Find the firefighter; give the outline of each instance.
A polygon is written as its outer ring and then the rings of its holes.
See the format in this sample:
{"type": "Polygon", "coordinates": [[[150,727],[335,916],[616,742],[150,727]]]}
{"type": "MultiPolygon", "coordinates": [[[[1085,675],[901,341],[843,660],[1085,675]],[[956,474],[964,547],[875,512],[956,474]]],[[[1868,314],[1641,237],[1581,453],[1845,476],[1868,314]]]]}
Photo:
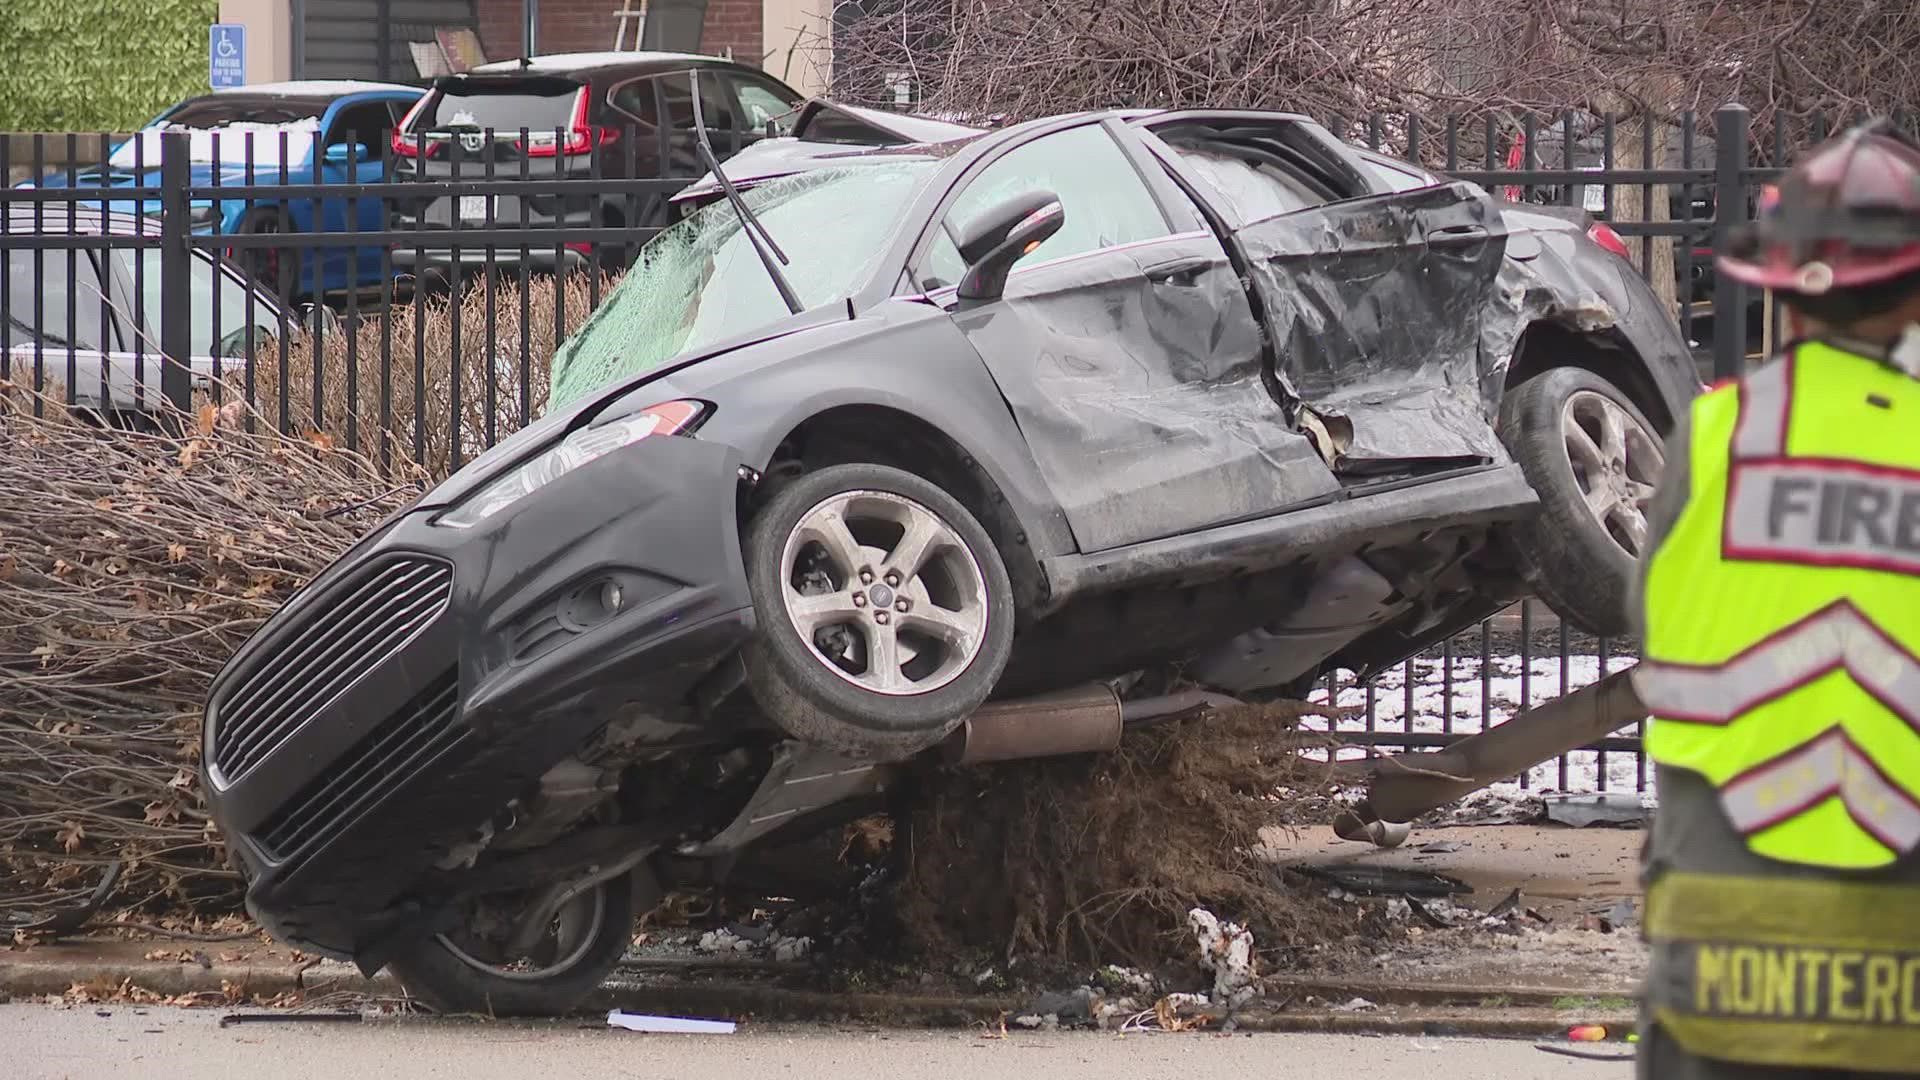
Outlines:
{"type": "Polygon", "coordinates": [[[1788,310],[1787,345],[1781,357],[1698,397],[1669,442],[1666,473],[1649,513],[1654,542],[1638,583],[1643,652],[1634,683],[1651,716],[1645,746],[1656,763],[1660,808],[1645,847],[1645,930],[1652,952],[1638,1061],[1641,1078],[1920,1076],[1920,147],[1883,122],[1855,128],[1819,147],[1787,174],[1719,271],[1776,293],[1788,310]]]}

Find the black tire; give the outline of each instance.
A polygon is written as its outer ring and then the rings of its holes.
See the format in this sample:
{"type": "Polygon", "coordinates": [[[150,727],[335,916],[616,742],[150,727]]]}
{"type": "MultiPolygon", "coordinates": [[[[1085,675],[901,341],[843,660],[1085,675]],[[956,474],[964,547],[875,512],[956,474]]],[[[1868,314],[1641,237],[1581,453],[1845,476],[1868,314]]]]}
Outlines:
{"type": "Polygon", "coordinates": [[[960,502],[928,480],[902,470],[871,463],[830,466],[797,478],[772,497],[750,521],[743,548],[759,628],[743,653],[750,691],[760,708],[777,727],[797,740],[884,761],[901,760],[938,743],[989,697],[1011,657],[1015,618],[1012,589],[1004,563],[986,530],[960,502]],[[985,624],[978,650],[963,670],[942,685],[924,692],[889,694],[863,688],[834,670],[795,627],[784,602],[781,562],[788,538],[814,508],[837,495],[860,491],[878,492],[910,500],[942,520],[977,565],[984,588],[985,624]]]}
{"type": "Polygon", "coordinates": [[[1508,390],[1501,405],[1499,427],[1503,441],[1542,500],[1539,516],[1513,529],[1510,536],[1522,574],[1531,588],[1559,617],[1596,636],[1619,636],[1632,632],[1626,601],[1638,560],[1588,508],[1568,450],[1562,423],[1563,410],[1576,395],[1586,392],[1607,398],[1659,445],[1661,433],[1623,391],[1600,376],[1581,368],[1557,368],[1508,390]]]}
{"type": "MultiPolygon", "coordinates": [[[[251,247],[236,250],[236,259],[247,275],[255,280],[261,289],[279,300],[283,306],[291,307],[299,291],[299,260],[293,248],[251,247]]],[[[246,212],[236,225],[235,232],[240,235],[257,235],[283,232],[278,209],[257,207],[246,212]]]]}
{"type": "Polygon", "coordinates": [[[455,953],[442,937],[429,938],[396,955],[389,964],[395,976],[414,999],[440,1014],[465,1013],[500,1016],[553,1016],[569,1012],[600,986],[630,946],[636,913],[635,874],[622,874],[595,887],[604,906],[603,915],[573,962],[549,975],[516,978],[491,968],[483,968],[455,953]]]}

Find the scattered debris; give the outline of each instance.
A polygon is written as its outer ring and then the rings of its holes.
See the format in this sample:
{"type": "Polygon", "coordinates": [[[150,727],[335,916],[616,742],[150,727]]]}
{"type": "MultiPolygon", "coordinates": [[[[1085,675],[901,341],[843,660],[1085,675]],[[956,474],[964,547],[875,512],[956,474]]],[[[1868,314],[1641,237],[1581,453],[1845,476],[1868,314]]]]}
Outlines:
{"type": "Polygon", "coordinates": [[[1194,908],[1188,912],[1188,925],[1195,935],[1201,963],[1214,974],[1214,995],[1228,1008],[1235,1007],[1254,997],[1253,934],[1237,923],[1222,923],[1210,912],[1203,908],[1194,908]]]}
{"type": "Polygon", "coordinates": [[[698,947],[702,952],[722,954],[751,952],[754,943],[737,935],[732,930],[724,928],[704,933],[700,939],[698,947]]]}
{"type": "Polygon", "coordinates": [[[1143,995],[1151,993],[1155,989],[1156,981],[1151,975],[1131,968],[1110,964],[1094,972],[1093,981],[1113,992],[1124,992],[1129,991],[1143,995]]]}
{"type": "Polygon", "coordinates": [[[1349,1013],[1377,1011],[1379,1006],[1366,998],[1357,996],[1345,1003],[1331,1006],[1330,1011],[1340,1013],[1349,1013]]]}
{"type": "Polygon", "coordinates": [[[1447,854],[1460,851],[1464,845],[1453,841],[1436,841],[1421,845],[1415,850],[1423,854],[1447,854]]]}
{"type": "Polygon", "coordinates": [[[1584,1060],[1603,1061],[1633,1061],[1637,1055],[1631,1052],[1623,1054],[1610,1054],[1548,1044],[1536,1044],[1535,1049],[1551,1054],[1584,1060]]]}
{"type": "Polygon", "coordinates": [[[616,1009],[609,1011],[607,1019],[608,1026],[644,1033],[685,1034],[732,1034],[736,1032],[736,1022],[670,1017],[629,1013],[616,1009]]]}
{"type": "Polygon", "coordinates": [[[1456,878],[1424,870],[1369,864],[1308,865],[1296,867],[1298,872],[1327,882],[1344,893],[1356,895],[1441,897],[1472,893],[1472,887],[1456,878]]]}
{"type": "Polygon", "coordinates": [[[1069,992],[1041,995],[1026,1012],[1040,1017],[1052,1017],[1058,1022],[1072,1023],[1092,1020],[1097,999],[1094,991],[1086,986],[1069,992]]]}
{"type": "Polygon", "coordinates": [[[1614,792],[1595,793],[1553,795],[1545,797],[1545,810],[1548,820],[1573,827],[1600,825],[1620,827],[1636,827],[1644,825],[1651,813],[1646,798],[1638,794],[1614,792]]]}
{"type": "Polygon", "coordinates": [[[776,934],[772,941],[772,949],[774,960],[782,962],[792,962],[806,958],[812,950],[813,940],[810,936],[790,937],[776,934]]]}
{"type": "Polygon", "coordinates": [[[1437,809],[1421,817],[1416,824],[1422,827],[1473,826],[1510,824],[1534,824],[1546,819],[1545,803],[1539,795],[1488,788],[1471,793],[1452,805],[1437,809]]]}
{"type": "Polygon", "coordinates": [[[218,1022],[220,1027],[246,1023],[358,1023],[364,1019],[360,1012],[268,1012],[264,1013],[235,1013],[223,1015],[218,1022]]]}

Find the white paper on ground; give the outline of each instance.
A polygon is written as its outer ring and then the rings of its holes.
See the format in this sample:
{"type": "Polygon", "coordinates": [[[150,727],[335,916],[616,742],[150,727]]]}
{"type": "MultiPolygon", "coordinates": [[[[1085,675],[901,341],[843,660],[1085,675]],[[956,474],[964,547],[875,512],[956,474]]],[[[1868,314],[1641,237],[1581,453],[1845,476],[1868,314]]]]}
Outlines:
{"type": "Polygon", "coordinates": [[[702,1020],[626,1013],[619,1010],[611,1010],[608,1015],[608,1025],[638,1032],[657,1033],[730,1034],[736,1032],[736,1024],[731,1021],[702,1020]]]}

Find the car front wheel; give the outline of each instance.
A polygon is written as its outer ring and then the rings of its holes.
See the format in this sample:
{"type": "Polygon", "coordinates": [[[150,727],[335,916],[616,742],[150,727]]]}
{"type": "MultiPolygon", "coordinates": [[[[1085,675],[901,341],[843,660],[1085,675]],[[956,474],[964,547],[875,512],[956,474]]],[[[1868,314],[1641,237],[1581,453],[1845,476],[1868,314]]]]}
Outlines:
{"type": "Polygon", "coordinates": [[[798,740],[882,760],[899,760],[936,744],[988,698],[1011,656],[1014,612],[1007,570],[985,529],[959,501],[927,480],[897,468],[847,463],[804,474],[779,491],[751,521],[744,547],[759,629],[745,654],[749,685],[757,704],[780,729],[798,740]]]}
{"type": "Polygon", "coordinates": [[[1512,534],[1521,569],[1530,586],[1559,616],[1593,634],[1611,636],[1630,633],[1631,623],[1625,601],[1637,561],[1648,553],[1649,539],[1646,511],[1664,467],[1664,443],[1656,428],[1620,389],[1600,376],[1578,367],[1551,370],[1509,390],[1501,406],[1500,430],[1504,441],[1541,499],[1541,513],[1512,534]]]}
{"type": "Polygon", "coordinates": [[[561,905],[530,947],[516,948],[508,943],[532,897],[526,893],[484,897],[468,902],[459,931],[434,935],[401,952],[390,963],[396,977],[412,997],[436,1012],[508,1016],[550,1016],[569,1012],[601,985],[631,943],[637,904],[634,874],[624,874],[588,888],[561,905]]]}

